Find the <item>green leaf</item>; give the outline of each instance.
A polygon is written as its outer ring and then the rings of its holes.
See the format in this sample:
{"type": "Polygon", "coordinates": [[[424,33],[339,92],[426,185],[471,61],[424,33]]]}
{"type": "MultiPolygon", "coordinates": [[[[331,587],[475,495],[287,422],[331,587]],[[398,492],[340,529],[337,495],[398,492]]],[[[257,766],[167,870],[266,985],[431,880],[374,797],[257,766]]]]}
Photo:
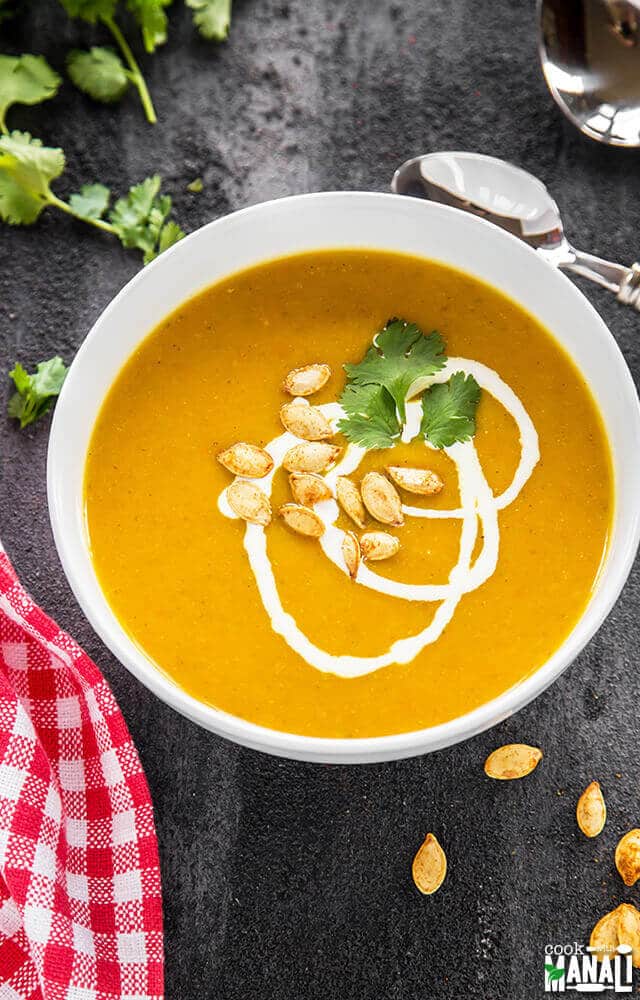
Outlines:
{"type": "Polygon", "coordinates": [[[341,397],[340,402],[347,415],[338,423],[338,429],[350,442],[367,449],[378,449],[391,447],[400,436],[401,427],[397,417],[394,400],[386,388],[373,385],[360,386],[356,385],[347,385],[341,397]]]}
{"type": "Polygon", "coordinates": [[[72,194],[69,198],[69,205],[77,216],[86,220],[98,219],[102,218],[109,204],[110,196],[109,188],[99,183],[83,185],[79,193],[72,194]]]}
{"type": "Polygon", "coordinates": [[[361,362],[344,366],[350,380],[357,385],[380,385],[385,387],[394,399],[401,421],[405,420],[405,400],[410,387],[420,378],[431,376],[441,369],[445,363],[444,344],[438,331],[426,335],[414,324],[399,319],[390,321],[374,338],[374,342],[361,362]]]}
{"type": "Polygon", "coordinates": [[[15,103],[35,105],[55,96],[62,81],[58,74],[50,67],[44,57],[27,54],[18,57],[0,55],[0,124],[4,124],[8,109],[15,103]]]}
{"type": "Polygon", "coordinates": [[[186,5],[193,10],[193,22],[202,36],[208,40],[224,40],[228,35],[230,25],[232,0],[186,0],[186,5]]]}
{"type": "Polygon", "coordinates": [[[68,370],[61,358],[57,356],[47,361],[38,364],[35,373],[29,375],[20,363],[16,363],[9,376],[13,380],[16,390],[9,402],[8,407],[9,416],[19,420],[21,429],[34,422],[47,412],[60,392],[68,370]]]}
{"type": "Polygon", "coordinates": [[[139,235],[140,227],[145,227],[148,221],[150,213],[161,186],[161,179],[157,174],[130,188],[129,194],[117,201],[110,216],[110,220],[117,230],[119,237],[125,246],[137,246],[136,240],[139,235]]]}
{"type": "Polygon", "coordinates": [[[204,186],[202,178],[196,178],[187,185],[187,190],[193,193],[201,193],[204,186]]]}
{"type": "Polygon", "coordinates": [[[79,18],[90,23],[95,23],[99,20],[108,20],[113,18],[117,5],[117,0],[60,0],[61,4],[69,16],[73,18],[79,18]]]}
{"type": "Polygon", "coordinates": [[[169,220],[163,227],[160,234],[157,251],[158,255],[184,238],[185,234],[179,225],[174,220],[169,220]]]}
{"type": "Polygon", "coordinates": [[[65,165],[64,152],[58,148],[44,147],[39,139],[33,138],[26,132],[15,131],[0,137],[0,216],[5,222],[16,225],[33,223],[53,197],[49,184],[63,172],[65,165]]]}
{"type": "Polygon", "coordinates": [[[472,375],[465,376],[464,372],[455,372],[447,383],[433,385],[425,391],[422,399],[423,413],[421,424],[421,432],[426,439],[437,448],[449,447],[456,442],[465,441],[474,435],[476,430],[475,415],[480,396],[480,387],[472,375]]]}
{"type": "Polygon", "coordinates": [[[93,47],[88,51],[73,49],[67,56],[67,70],[70,78],[77,87],[95,100],[105,103],[113,103],[121,98],[129,86],[130,76],[119,56],[113,49],[106,47],[93,47]]]}
{"type": "Polygon", "coordinates": [[[128,195],[118,200],[109,216],[109,220],[114,227],[116,233],[125,248],[136,248],[142,251],[145,265],[154,259],[160,252],[179,240],[184,234],[175,222],[167,222],[172,204],[170,196],[159,194],[161,181],[157,174],[130,188],[128,195]]]}
{"type": "Polygon", "coordinates": [[[164,44],[167,39],[167,16],[163,8],[170,6],[173,0],[127,0],[127,7],[134,17],[141,30],[144,45],[147,52],[152,53],[160,45],[164,44]]]}

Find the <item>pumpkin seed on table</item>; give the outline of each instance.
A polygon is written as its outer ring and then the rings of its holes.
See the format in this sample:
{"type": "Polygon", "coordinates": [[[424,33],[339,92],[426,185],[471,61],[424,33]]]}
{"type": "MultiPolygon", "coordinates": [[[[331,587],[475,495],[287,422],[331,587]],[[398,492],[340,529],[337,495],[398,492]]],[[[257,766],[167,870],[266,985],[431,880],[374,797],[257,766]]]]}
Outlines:
{"type": "Polygon", "coordinates": [[[524,744],[508,744],[494,750],[485,761],[484,770],[488,777],[498,780],[512,780],[522,778],[533,771],[542,758],[543,754],[539,748],[524,744]]]}
{"type": "Polygon", "coordinates": [[[322,441],[334,436],[334,432],[329,422],[318,408],[313,406],[303,399],[296,399],[283,405],[280,410],[281,421],[286,430],[298,437],[308,441],[322,441]]]}
{"type": "Polygon", "coordinates": [[[634,828],[627,833],[620,839],[615,852],[615,862],[617,870],[626,886],[633,886],[640,877],[640,829],[634,828]]]}
{"type": "Polygon", "coordinates": [[[278,512],[285,522],[287,526],[297,533],[308,537],[319,538],[323,535],[325,528],[323,521],[314,511],[300,505],[291,503],[287,503],[280,507],[278,512]]]}
{"type": "Polygon", "coordinates": [[[340,506],[344,511],[359,528],[364,528],[366,523],[366,511],[359,488],[347,477],[339,476],[336,479],[336,497],[340,506]]]}
{"type": "Polygon", "coordinates": [[[262,478],[271,472],[274,464],[271,455],[264,449],[245,442],[238,442],[216,455],[218,461],[225,468],[234,475],[249,478],[262,478]]]}
{"type": "Polygon", "coordinates": [[[412,874],[415,885],[423,895],[433,894],[443,883],[447,870],[447,862],[445,853],[434,834],[429,833],[415,856],[412,865],[412,874]]]}
{"type": "Polygon", "coordinates": [[[292,370],[288,374],[284,380],[282,386],[283,390],[293,396],[299,396],[303,397],[311,395],[323,388],[331,376],[331,370],[327,364],[316,363],[292,370]]]}
{"type": "Polygon", "coordinates": [[[283,460],[283,467],[290,472],[297,472],[320,473],[335,463],[342,449],[338,446],[322,442],[306,442],[294,446],[285,453],[283,460]]]}
{"type": "Polygon", "coordinates": [[[392,483],[379,472],[369,472],[364,477],[361,484],[361,494],[364,505],[373,518],[381,523],[396,527],[404,524],[400,496],[392,483]]]}
{"type": "Polygon", "coordinates": [[[389,558],[396,554],[399,550],[400,546],[399,540],[395,537],[383,531],[369,531],[360,536],[360,545],[362,556],[365,561],[381,561],[389,558]]]}
{"type": "Polygon", "coordinates": [[[347,531],[344,534],[341,550],[345,565],[352,580],[356,578],[360,564],[361,558],[361,551],[360,544],[356,535],[352,531],[347,531]]]}
{"type": "Polygon", "coordinates": [[[615,951],[620,942],[619,937],[619,907],[603,916],[596,924],[593,929],[590,936],[590,948],[598,961],[601,961],[605,955],[611,956],[615,951]]]}
{"type": "Polygon", "coordinates": [[[385,469],[387,473],[397,486],[411,493],[424,496],[437,495],[442,491],[444,484],[439,475],[431,470],[407,467],[390,466],[385,469]]]}
{"type": "Polygon", "coordinates": [[[314,504],[332,498],[332,493],[327,483],[321,476],[311,473],[300,473],[294,472],[289,475],[289,481],[291,492],[295,501],[299,504],[306,507],[313,507],[314,504]]]}
{"type": "Polygon", "coordinates": [[[605,824],[606,818],[606,804],[598,781],[593,781],[588,785],[579,798],[576,809],[576,817],[579,828],[586,836],[592,838],[598,836],[605,824]]]}
{"type": "Polygon", "coordinates": [[[636,968],[640,968],[640,913],[636,907],[631,904],[623,903],[617,908],[618,916],[618,934],[619,944],[629,945],[632,950],[632,965],[636,968]]]}
{"type": "Polygon", "coordinates": [[[233,482],[226,490],[226,497],[230,507],[236,515],[246,521],[266,527],[271,521],[272,515],[271,506],[268,496],[255,484],[244,479],[240,479],[233,482]]]}

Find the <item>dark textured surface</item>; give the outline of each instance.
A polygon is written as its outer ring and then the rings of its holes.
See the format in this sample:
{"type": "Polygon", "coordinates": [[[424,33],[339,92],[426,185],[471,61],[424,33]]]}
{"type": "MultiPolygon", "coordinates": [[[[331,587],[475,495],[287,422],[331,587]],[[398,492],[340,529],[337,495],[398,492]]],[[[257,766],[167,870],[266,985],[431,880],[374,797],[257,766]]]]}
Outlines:
{"type": "MultiPolygon", "coordinates": [[[[22,434],[1,417],[0,524],[3,540],[27,588],[95,657],[112,684],[142,756],[155,803],[164,879],[168,998],[224,1000],[346,1000],[483,997],[487,1000],[522,1000],[543,995],[543,948],[546,942],[584,940],[596,918],[634,891],[624,889],[613,867],[613,847],[623,830],[638,823],[638,608],[640,581],[636,570],[606,625],[571,669],[536,703],[496,729],[463,745],[423,759],[364,768],[326,767],[284,762],[237,748],[197,729],[156,700],[115,661],[86,624],[67,586],[53,546],[44,496],[48,421],[22,434]],[[513,740],[538,743],[547,756],[535,775],[520,783],[494,784],[483,777],[482,760],[494,745],[513,740]],[[414,890],[409,873],[411,857],[427,829],[434,830],[448,851],[450,872],[442,892],[426,900],[414,890]],[[574,819],[575,797],[594,776],[604,785],[611,819],[595,844],[579,836],[574,819]]],[[[59,99],[38,109],[15,109],[10,121],[66,148],[70,168],[60,191],[97,178],[120,190],[154,170],[161,171],[187,229],[251,202],[303,191],[342,188],[385,190],[396,162],[417,152],[443,148],[469,148],[506,157],[540,174],[556,196],[575,244],[613,259],[632,260],[638,251],[640,159],[636,153],[596,147],[566,125],[544,88],[536,60],[533,2],[522,0],[291,1],[237,0],[230,43],[214,49],[194,37],[186,10],[175,4],[169,45],[145,63],[162,124],[146,127],[133,96],[117,109],[97,108],[67,85],[59,99]],[[186,183],[200,174],[206,183],[201,195],[187,193],[186,183]]],[[[2,371],[17,357],[29,365],[58,351],[69,361],[93,321],[137,268],[137,259],[87,227],[48,213],[35,228],[0,232],[0,338],[2,371]]],[[[50,0],[34,0],[31,12],[6,31],[7,51],[43,51],[60,68],[65,47],[87,33],[67,23],[50,0]]],[[[604,292],[584,287],[626,354],[635,377],[640,376],[639,318],[604,292]]]]}

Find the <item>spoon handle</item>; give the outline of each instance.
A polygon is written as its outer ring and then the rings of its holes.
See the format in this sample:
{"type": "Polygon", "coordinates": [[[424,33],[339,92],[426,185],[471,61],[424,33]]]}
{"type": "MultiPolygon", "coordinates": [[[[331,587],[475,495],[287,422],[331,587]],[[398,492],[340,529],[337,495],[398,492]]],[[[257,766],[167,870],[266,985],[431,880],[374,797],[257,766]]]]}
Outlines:
{"type": "Polygon", "coordinates": [[[613,292],[621,303],[629,305],[640,310],[640,265],[636,262],[630,267],[611,262],[587,253],[571,248],[571,252],[566,259],[559,263],[561,269],[576,273],[613,292]]]}

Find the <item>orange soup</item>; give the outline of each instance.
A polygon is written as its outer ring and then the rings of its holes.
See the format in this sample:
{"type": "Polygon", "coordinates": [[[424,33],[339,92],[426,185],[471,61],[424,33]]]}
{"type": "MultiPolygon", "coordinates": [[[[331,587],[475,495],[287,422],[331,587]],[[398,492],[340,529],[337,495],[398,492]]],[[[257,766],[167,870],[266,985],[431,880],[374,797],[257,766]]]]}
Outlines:
{"type": "Polygon", "coordinates": [[[233,275],[184,303],[145,339],[118,375],[102,407],[91,438],[85,473],[86,517],[93,561],[104,593],[123,627],[164,673],[199,700],[252,722],[283,731],[323,737],[372,737],[442,724],[481,705],[529,676],[557,649],[579,619],[590,597],[606,549],[614,502],[609,448],[597,408],[581,375],[556,341],[534,318],[501,293],[466,274],[431,261],[375,251],[343,250],[285,257],[233,275]]]}

